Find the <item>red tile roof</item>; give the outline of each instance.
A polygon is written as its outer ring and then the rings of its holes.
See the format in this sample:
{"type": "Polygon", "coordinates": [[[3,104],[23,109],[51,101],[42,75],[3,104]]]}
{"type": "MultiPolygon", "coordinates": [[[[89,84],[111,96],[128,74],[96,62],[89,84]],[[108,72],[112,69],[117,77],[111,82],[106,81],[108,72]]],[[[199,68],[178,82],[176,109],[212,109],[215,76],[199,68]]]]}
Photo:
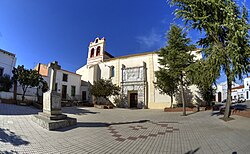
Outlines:
{"type": "Polygon", "coordinates": [[[244,85],[240,85],[240,86],[232,88],[232,90],[239,89],[240,89],[244,88],[244,85]]]}

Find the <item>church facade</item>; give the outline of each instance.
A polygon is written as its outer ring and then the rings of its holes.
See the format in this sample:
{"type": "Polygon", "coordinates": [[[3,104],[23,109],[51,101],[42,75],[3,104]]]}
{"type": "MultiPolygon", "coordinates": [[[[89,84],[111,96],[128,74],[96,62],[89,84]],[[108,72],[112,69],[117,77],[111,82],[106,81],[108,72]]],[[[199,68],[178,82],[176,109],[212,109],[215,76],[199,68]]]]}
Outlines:
{"type": "MultiPolygon", "coordinates": [[[[121,87],[121,92],[125,97],[125,107],[132,108],[143,108],[158,109],[162,109],[166,107],[170,107],[170,97],[159,92],[155,85],[156,78],[155,75],[155,71],[157,71],[159,66],[158,61],[158,56],[157,52],[149,52],[118,57],[113,57],[112,55],[105,51],[105,38],[96,38],[94,42],[90,42],[88,54],[87,64],[82,67],[75,72],[80,75],[81,75],[82,85],[81,84],[82,97],[90,102],[92,101],[92,97],[89,91],[92,84],[99,79],[109,79],[115,84],[121,87]]],[[[194,96],[197,90],[196,86],[190,86],[189,88],[194,96]]],[[[197,55],[196,59],[197,58],[201,58],[201,55],[197,55]]],[[[111,102],[113,101],[111,97],[111,102]]]]}

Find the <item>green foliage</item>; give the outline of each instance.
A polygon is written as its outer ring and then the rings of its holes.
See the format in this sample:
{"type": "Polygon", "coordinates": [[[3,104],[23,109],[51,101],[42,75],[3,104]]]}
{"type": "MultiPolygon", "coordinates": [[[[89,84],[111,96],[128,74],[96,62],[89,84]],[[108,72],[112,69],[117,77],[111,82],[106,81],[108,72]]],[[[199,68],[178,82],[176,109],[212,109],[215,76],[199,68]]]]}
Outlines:
{"type": "Polygon", "coordinates": [[[118,94],[120,95],[116,95],[114,98],[114,104],[116,104],[116,107],[124,108],[127,107],[127,97],[123,94],[118,94]]]}
{"type": "MultiPolygon", "coordinates": [[[[188,87],[189,86],[184,86],[184,95],[185,99],[186,107],[194,107],[192,100],[193,100],[193,95],[191,91],[188,87]]],[[[175,99],[177,103],[177,106],[182,106],[181,93],[180,91],[177,91],[175,99]]]]}
{"type": "Polygon", "coordinates": [[[248,70],[249,58],[250,53],[249,50],[249,36],[248,32],[249,28],[248,21],[248,15],[246,7],[244,6],[241,8],[237,5],[235,1],[231,0],[197,0],[193,1],[187,0],[172,0],[171,4],[177,6],[176,15],[184,19],[185,23],[191,27],[205,33],[205,37],[200,39],[198,43],[203,47],[203,51],[206,58],[205,63],[209,76],[214,76],[211,74],[216,74],[213,80],[219,76],[220,70],[224,71],[227,77],[228,89],[228,101],[226,105],[226,111],[224,116],[225,118],[229,117],[229,109],[231,102],[231,92],[232,82],[236,78],[243,79],[243,74],[247,74],[248,70]]]}
{"type": "Polygon", "coordinates": [[[9,75],[5,74],[2,76],[0,76],[0,91],[4,91],[8,92],[10,88],[11,88],[13,83],[9,75]]]}
{"type": "Polygon", "coordinates": [[[157,85],[161,90],[161,92],[165,93],[171,96],[171,100],[174,94],[175,94],[177,90],[177,86],[180,85],[180,91],[183,95],[182,96],[182,102],[184,105],[184,109],[183,114],[186,115],[185,108],[184,91],[183,87],[184,85],[188,85],[190,82],[186,74],[188,66],[190,66],[193,62],[193,55],[190,53],[195,49],[195,45],[190,45],[190,39],[188,38],[186,33],[183,33],[181,28],[175,25],[172,25],[167,35],[168,42],[166,47],[161,49],[159,53],[159,63],[161,66],[160,71],[156,72],[157,80],[157,85]]]}
{"type": "Polygon", "coordinates": [[[91,86],[91,90],[90,91],[93,96],[98,97],[102,97],[106,99],[111,96],[114,95],[119,95],[120,88],[117,86],[113,84],[111,80],[99,79],[101,80],[95,81],[94,80],[94,84],[91,86]]]}
{"type": "Polygon", "coordinates": [[[208,106],[210,106],[212,101],[213,101],[215,92],[215,89],[211,86],[207,87],[203,86],[204,87],[200,86],[199,89],[199,93],[204,101],[205,101],[205,105],[208,106]]]}
{"type": "Polygon", "coordinates": [[[170,106],[172,109],[173,102],[173,98],[175,95],[178,89],[178,80],[169,74],[172,72],[168,69],[164,68],[160,68],[158,69],[160,70],[155,72],[156,78],[156,83],[155,83],[157,88],[158,88],[161,94],[166,94],[170,96],[171,98],[171,106],[170,106]]]}
{"type": "Polygon", "coordinates": [[[12,74],[13,72],[13,78],[14,82],[18,82],[21,86],[23,91],[22,100],[23,102],[24,100],[24,98],[27,88],[32,87],[36,87],[40,86],[41,83],[42,85],[42,89],[43,91],[47,91],[48,90],[48,86],[46,82],[45,82],[40,74],[35,70],[29,69],[25,69],[23,65],[21,66],[19,65],[18,67],[13,69],[12,74]]]}
{"type": "Polygon", "coordinates": [[[196,46],[192,45],[189,45],[191,41],[188,37],[187,39],[187,33],[182,33],[182,29],[176,25],[172,25],[169,32],[168,31],[167,38],[168,42],[166,47],[161,49],[159,55],[159,64],[165,68],[166,70],[167,68],[171,70],[171,76],[176,77],[180,78],[179,79],[185,75],[185,71],[188,66],[193,63],[193,55],[191,55],[190,51],[194,50],[196,46]]]}
{"type": "Polygon", "coordinates": [[[205,101],[208,106],[213,99],[213,98],[215,91],[213,87],[212,86],[215,82],[216,77],[217,77],[220,75],[215,73],[210,73],[209,70],[210,68],[207,67],[210,65],[206,65],[206,61],[205,61],[202,59],[197,61],[188,67],[187,71],[187,75],[193,84],[197,85],[199,90],[198,92],[202,98],[203,99],[198,101],[205,101]]]}

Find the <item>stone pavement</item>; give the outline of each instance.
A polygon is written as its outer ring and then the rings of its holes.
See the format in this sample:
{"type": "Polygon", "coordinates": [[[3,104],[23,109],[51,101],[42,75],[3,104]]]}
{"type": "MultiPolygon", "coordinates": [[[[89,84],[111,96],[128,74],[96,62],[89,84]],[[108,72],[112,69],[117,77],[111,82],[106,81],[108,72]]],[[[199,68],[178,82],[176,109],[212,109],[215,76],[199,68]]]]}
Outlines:
{"type": "Polygon", "coordinates": [[[175,154],[190,153],[217,153],[224,153],[231,154],[232,152],[243,153],[249,153],[250,149],[250,119],[234,115],[233,116],[236,120],[225,122],[219,119],[220,116],[211,116],[211,111],[207,111],[191,114],[186,117],[180,116],[182,113],[167,113],[160,110],[144,110],[114,109],[108,110],[92,108],[85,108],[73,107],[63,108],[64,113],[76,118],[78,122],[77,126],[72,127],[55,131],[49,131],[42,128],[36,124],[31,120],[32,115],[40,111],[32,107],[19,106],[0,103],[0,153],[64,153],[75,153],[79,154],[84,153],[115,153],[146,153],[150,154],[157,153],[170,153],[175,154]]]}

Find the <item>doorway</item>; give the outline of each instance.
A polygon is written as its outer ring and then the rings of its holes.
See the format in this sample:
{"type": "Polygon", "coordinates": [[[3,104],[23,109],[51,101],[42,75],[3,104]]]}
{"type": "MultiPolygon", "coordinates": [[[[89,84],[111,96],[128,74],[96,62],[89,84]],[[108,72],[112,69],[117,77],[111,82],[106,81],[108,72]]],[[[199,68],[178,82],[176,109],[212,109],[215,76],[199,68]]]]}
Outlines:
{"type": "Polygon", "coordinates": [[[67,91],[67,85],[62,85],[62,99],[66,99],[67,91]]]}
{"type": "Polygon", "coordinates": [[[137,108],[138,102],[138,93],[132,93],[128,94],[131,96],[129,96],[130,100],[130,108],[137,108]]]}
{"type": "Polygon", "coordinates": [[[82,91],[82,101],[86,101],[87,99],[86,95],[86,91],[82,91]]]}
{"type": "Polygon", "coordinates": [[[218,92],[218,102],[219,102],[223,101],[221,99],[221,92],[218,92]]]}

